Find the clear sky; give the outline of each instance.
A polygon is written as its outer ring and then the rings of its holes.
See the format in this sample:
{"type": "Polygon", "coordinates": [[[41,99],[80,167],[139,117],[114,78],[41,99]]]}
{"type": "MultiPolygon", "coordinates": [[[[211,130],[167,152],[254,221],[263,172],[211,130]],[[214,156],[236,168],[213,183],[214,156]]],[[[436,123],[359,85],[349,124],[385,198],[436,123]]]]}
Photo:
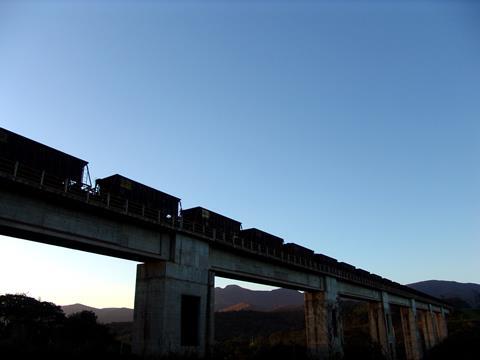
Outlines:
{"type": "MultiPolygon", "coordinates": [[[[65,1],[43,2],[4,1],[0,3],[0,125],[89,161],[92,178],[119,173],[181,198],[184,208],[200,205],[241,221],[244,228],[256,227],[401,283],[438,279],[480,283],[480,40],[480,6],[477,2],[447,1],[194,1],[65,1]]],[[[7,238],[0,238],[0,292],[23,292],[62,304],[80,302],[94,306],[133,306],[135,263],[7,238]]]]}

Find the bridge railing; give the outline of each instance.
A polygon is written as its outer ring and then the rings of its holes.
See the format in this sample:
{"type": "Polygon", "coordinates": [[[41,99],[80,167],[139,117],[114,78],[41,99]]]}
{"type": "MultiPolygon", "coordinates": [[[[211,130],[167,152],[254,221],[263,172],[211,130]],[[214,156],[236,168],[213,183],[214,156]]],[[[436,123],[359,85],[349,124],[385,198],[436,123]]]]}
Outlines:
{"type": "Polygon", "coordinates": [[[216,242],[258,255],[274,259],[297,266],[308,268],[323,272],[335,273],[339,276],[358,281],[362,281],[362,277],[355,276],[349,272],[340,270],[333,266],[326,265],[315,261],[310,257],[294,255],[281,248],[267,246],[247,240],[237,234],[233,234],[206,227],[201,224],[185,221],[174,217],[166,218],[160,209],[155,209],[111,193],[101,193],[88,184],[79,183],[66,179],[62,179],[43,170],[36,169],[4,158],[0,158],[0,171],[9,175],[15,180],[29,183],[46,190],[51,190],[71,195],[93,205],[100,206],[113,211],[145,219],[197,234],[216,242]]]}
{"type": "Polygon", "coordinates": [[[292,255],[280,248],[270,247],[243,239],[237,234],[230,234],[206,227],[201,224],[184,221],[174,217],[168,218],[164,217],[161,210],[148,207],[143,204],[132,201],[111,193],[100,193],[94,188],[87,184],[74,182],[68,179],[62,179],[44,171],[29,167],[21,163],[2,158],[0,158],[0,171],[6,173],[15,179],[24,182],[26,181],[41,188],[69,194],[89,203],[106,208],[110,210],[147,219],[153,221],[168,225],[201,235],[211,240],[256,254],[273,258],[296,265],[312,268],[319,268],[316,263],[307,257],[292,255]]]}
{"type": "Polygon", "coordinates": [[[15,170],[15,166],[16,162],[0,157],[0,171],[4,172],[8,174],[13,174],[15,170]]]}
{"type": "Polygon", "coordinates": [[[62,179],[43,170],[35,169],[24,164],[0,157],[0,173],[14,181],[20,182],[44,190],[59,193],[105,209],[155,223],[175,229],[197,234],[209,240],[253,254],[269,258],[299,267],[335,276],[345,280],[376,288],[395,289],[399,292],[408,293],[417,293],[412,289],[406,290],[399,284],[367,272],[361,274],[357,272],[355,268],[351,269],[344,268],[338,263],[334,264],[316,260],[311,257],[295,255],[287,252],[282,248],[271,247],[249,241],[236,234],[227,233],[215,229],[207,228],[201,224],[187,222],[175,216],[166,216],[161,209],[155,209],[110,193],[101,193],[88,184],[80,183],[67,179],[62,179]]]}
{"type": "Polygon", "coordinates": [[[66,193],[80,198],[85,201],[95,205],[104,207],[110,210],[144,218],[161,223],[166,223],[172,226],[198,234],[217,242],[256,254],[280,260],[292,264],[310,268],[323,269],[318,264],[307,257],[293,255],[280,248],[271,247],[256,243],[245,239],[236,234],[230,234],[206,227],[201,224],[188,222],[173,218],[168,219],[163,217],[161,210],[148,207],[143,204],[138,203],[110,193],[101,193],[91,186],[74,182],[68,179],[62,179],[44,171],[29,167],[18,162],[14,162],[7,159],[0,158],[0,170],[12,176],[15,180],[26,181],[30,182],[37,186],[48,189],[66,193]]]}
{"type": "Polygon", "coordinates": [[[0,157],[0,171],[6,174],[13,180],[25,183],[47,190],[69,194],[88,202],[108,209],[146,218],[155,221],[168,224],[174,226],[174,217],[164,217],[161,209],[154,209],[141,204],[110,193],[100,193],[93,187],[88,184],[79,183],[70,179],[63,179],[45,171],[30,167],[22,163],[0,157]]]}

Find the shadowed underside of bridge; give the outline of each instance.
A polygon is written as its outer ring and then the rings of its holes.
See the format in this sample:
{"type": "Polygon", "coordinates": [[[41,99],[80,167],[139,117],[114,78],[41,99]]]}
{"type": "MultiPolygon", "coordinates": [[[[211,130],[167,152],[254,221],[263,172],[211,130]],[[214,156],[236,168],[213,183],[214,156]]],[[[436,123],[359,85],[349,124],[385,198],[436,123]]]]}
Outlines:
{"type": "Polygon", "coordinates": [[[94,201],[80,191],[72,192],[67,189],[49,188],[37,183],[16,178],[7,174],[0,174],[0,234],[138,261],[135,301],[133,347],[135,353],[146,356],[154,355],[194,353],[204,357],[213,343],[214,275],[305,291],[305,310],[307,346],[312,354],[321,359],[342,352],[343,337],[339,303],[341,298],[356,299],[368,302],[368,319],[371,339],[380,344],[388,358],[396,358],[396,338],[402,337],[404,346],[404,357],[408,359],[421,359],[424,350],[433,346],[447,336],[446,319],[448,308],[440,300],[374,276],[360,276],[355,273],[339,269],[326,263],[314,263],[302,258],[280,256],[267,250],[254,249],[186,229],[180,225],[129,213],[128,209],[116,208],[94,201]],[[392,306],[400,309],[400,326],[394,329],[392,318],[392,306]]]}

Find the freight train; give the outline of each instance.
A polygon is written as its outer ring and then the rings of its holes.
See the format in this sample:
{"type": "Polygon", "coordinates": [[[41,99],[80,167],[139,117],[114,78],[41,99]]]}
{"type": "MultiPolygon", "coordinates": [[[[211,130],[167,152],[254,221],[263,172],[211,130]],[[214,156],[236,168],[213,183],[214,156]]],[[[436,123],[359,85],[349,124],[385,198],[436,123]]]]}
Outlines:
{"type": "Polygon", "coordinates": [[[0,156],[5,161],[13,162],[17,166],[16,171],[23,171],[34,170],[43,171],[61,180],[80,184],[84,181],[84,177],[88,162],[72,156],[12,132],[0,127],[0,156]]]}
{"type": "Polygon", "coordinates": [[[88,171],[88,162],[42,144],[0,127],[0,166],[12,166],[14,175],[18,172],[27,172],[41,177],[42,183],[45,178],[52,179],[57,179],[56,185],[60,184],[67,188],[74,187],[82,191],[89,191],[93,197],[114,204],[115,198],[121,208],[128,212],[147,216],[152,214],[158,221],[167,221],[183,229],[201,233],[211,237],[215,240],[219,239],[234,246],[240,245],[254,251],[284,258],[298,258],[302,259],[301,263],[311,262],[344,270],[360,275],[366,275],[370,273],[321,254],[316,254],[311,250],[293,243],[284,244],[284,239],[255,228],[243,229],[241,222],[201,207],[196,207],[188,209],[181,209],[180,199],[176,197],[117,174],[95,180],[95,187],[91,186],[88,171]],[[90,184],[85,186],[86,175],[90,184]]]}
{"type": "Polygon", "coordinates": [[[99,195],[104,197],[108,194],[129,201],[130,207],[137,205],[138,211],[142,207],[156,210],[159,214],[159,219],[174,219],[178,216],[180,199],[140,183],[118,174],[96,180],[96,191],[99,195]]]}

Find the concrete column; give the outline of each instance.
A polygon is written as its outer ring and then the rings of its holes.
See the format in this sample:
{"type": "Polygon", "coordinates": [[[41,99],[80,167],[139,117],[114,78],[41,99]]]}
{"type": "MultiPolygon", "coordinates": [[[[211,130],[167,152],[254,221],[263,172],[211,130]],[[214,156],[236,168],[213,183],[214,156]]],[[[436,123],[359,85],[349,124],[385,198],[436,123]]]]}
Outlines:
{"type": "Polygon", "coordinates": [[[433,314],[435,321],[437,331],[437,335],[438,343],[442,341],[446,338],[448,333],[446,319],[445,310],[442,308],[440,313],[433,312],[433,314]]]}
{"type": "Polygon", "coordinates": [[[369,303],[368,310],[369,332],[371,340],[374,342],[380,343],[379,337],[378,320],[379,315],[378,314],[377,304],[375,303],[369,303]]]}
{"type": "Polygon", "coordinates": [[[417,322],[423,347],[422,348],[423,350],[427,350],[431,348],[432,347],[431,342],[431,338],[430,331],[427,319],[428,315],[424,310],[417,310],[417,322]]]}
{"type": "Polygon", "coordinates": [[[404,307],[400,308],[400,312],[402,327],[404,338],[406,357],[407,360],[420,360],[422,357],[422,351],[421,346],[419,340],[419,335],[417,330],[415,301],[413,299],[411,302],[411,307],[404,307]]]}
{"type": "Polygon", "coordinates": [[[442,328],[442,324],[441,313],[434,312],[433,314],[435,325],[436,323],[436,333],[438,342],[441,342],[443,339],[442,328]]]}
{"type": "Polygon", "coordinates": [[[429,310],[425,310],[427,311],[422,311],[421,320],[422,331],[424,336],[426,349],[429,349],[435,346],[436,342],[433,325],[432,316],[429,310]]]}
{"type": "Polygon", "coordinates": [[[429,325],[431,347],[435,346],[439,342],[438,329],[437,319],[434,311],[431,304],[429,304],[429,310],[427,318],[427,322],[429,325]]]}
{"type": "Polygon", "coordinates": [[[415,299],[411,299],[410,302],[413,315],[413,322],[410,323],[412,334],[415,337],[414,341],[413,346],[416,346],[418,353],[419,359],[423,358],[424,354],[421,336],[420,334],[420,330],[418,324],[418,313],[415,299]]]}
{"type": "Polygon", "coordinates": [[[208,290],[207,297],[207,310],[206,333],[206,352],[207,358],[213,354],[213,348],[215,341],[215,326],[214,328],[215,320],[215,275],[213,271],[210,271],[209,274],[208,290]]]}
{"type": "Polygon", "coordinates": [[[447,321],[446,317],[446,313],[444,308],[442,308],[440,314],[438,314],[438,320],[440,332],[440,340],[443,341],[448,335],[447,321]]]}
{"type": "Polygon", "coordinates": [[[389,349],[387,335],[386,331],[385,317],[383,311],[383,307],[382,303],[378,302],[370,302],[368,310],[369,322],[369,326],[370,334],[372,341],[377,342],[381,347],[384,354],[389,354],[389,349]]]}
{"type": "Polygon", "coordinates": [[[307,348],[312,356],[319,359],[328,359],[335,356],[342,356],[343,352],[343,331],[340,319],[340,310],[337,292],[337,286],[336,279],[327,277],[325,279],[325,291],[309,292],[305,292],[305,309],[306,331],[307,348]]]}
{"type": "Polygon", "coordinates": [[[388,298],[388,293],[382,291],[382,302],[384,317],[384,321],[386,329],[386,336],[387,340],[388,348],[387,356],[391,359],[396,359],[396,348],[395,335],[389,301],[388,298]]]}
{"type": "Polygon", "coordinates": [[[203,357],[208,353],[208,346],[212,344],[213,334],[213,282],[212,275],[208,270],[208,244],[177,236],[177,245],[171,261],[162,261],[145,263],[137,266],[137,275],[132,343],[132,350],[134,354],[144,357],[159,357],[167,355],[189,355],[203,357]]]}

